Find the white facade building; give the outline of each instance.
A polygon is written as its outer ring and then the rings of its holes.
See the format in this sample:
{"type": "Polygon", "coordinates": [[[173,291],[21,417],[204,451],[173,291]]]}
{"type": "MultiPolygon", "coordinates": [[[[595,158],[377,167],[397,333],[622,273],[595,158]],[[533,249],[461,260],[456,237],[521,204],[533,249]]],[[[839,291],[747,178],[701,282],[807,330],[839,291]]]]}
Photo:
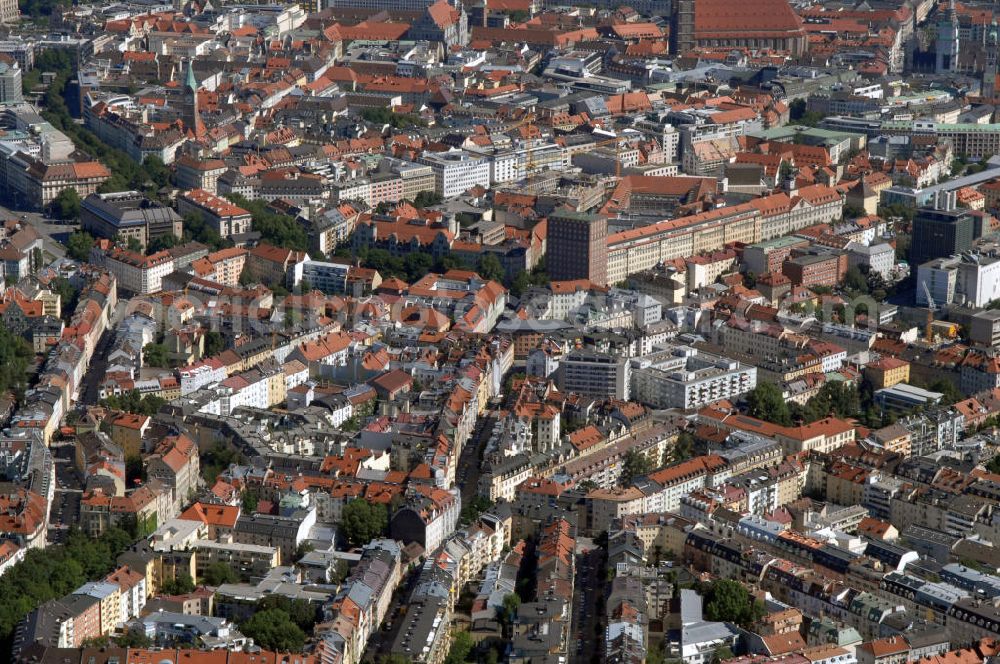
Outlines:
{"type": "Polygon", "coordinates": [[[103,257],[103,265],[114,275],[117,280],[119,288],[137,294],[147,294],[159,292],[162,288],[162,279],[174,271],[175,266],[173,258],[166,250],[147,256],[135,252],[118,249],[114,249],[103,257]]]}
{"type": "Polygon", "coordinates": [[[526,373],[530,376],[535,376],[548,377],[555,373],[559,366],[559,359],[551,352],[541,348],[536,348],[530,352],[526,360],[526,373]]]}
{"type": "Polygon", "coordinates": [[[226,380],[227,375],[226,368],[224,364],[218,360],[210,358],[179,369],[181,392],[182,396],[194,392],[203,387],[226,380]]]}
{"type": "Polygon", "coordinates": [[[992,257],[969,252],[961,255],[931,260],[919,266],[917,276],[917,306],[929,306],[928,296],[932,299],[935,306],[954,304],[977,308],[985,307],[989,302],[1000,298],[1000,258],[992,257]]]}
{"type": "Polygon", "coordinates": [[[453,149],[443,153],[425,152],[419,161],[430,166],[434,172],[435,184],[435,191],[446,199],[460,195],[477,185],[488,189],[491,185],[490,174],[490,163],[487,157],[475,155],[469,152],[462,150],[453,149]]]}
{"type": "Polygon", "coordinates": [[[341,294],[345,292],[348,273],[351,267],[346,264],[321,261],[314,261],[310,259],[301,264],[301,273],[300,284],[303,279],[313,288],[328,294],[341,294]]]}
{"type": "Polygon", "coordinates": [[[497,152],[490,157],[490,175],[493,183],[514,182],[526,179],[529,175],[546,169],[555,170],[565,169],[569,164],[565,150],[560,146],[550,143],[546,143],[529,148],[523,147],[497,152]]]}
{"type": "Polygon", "coordinates": [[[895,251],[892,246],[887,243],[879,243],[866,246],[853,242],[847,246],[849,267],[858,267],[867,266],[870,270],[878,273],[886,280],[890,279],[895,263],[895,251]]]}
{"type": "Polygon", "coordinates": [[[722,399],[735,399],[756,387],[756,367],[744,365],[735,360],[703,353],[691,347],[680,346],[670,351],[632,360],[632,375],[635,399],[658,408],[675,408],[694,409],[722,399]]]}

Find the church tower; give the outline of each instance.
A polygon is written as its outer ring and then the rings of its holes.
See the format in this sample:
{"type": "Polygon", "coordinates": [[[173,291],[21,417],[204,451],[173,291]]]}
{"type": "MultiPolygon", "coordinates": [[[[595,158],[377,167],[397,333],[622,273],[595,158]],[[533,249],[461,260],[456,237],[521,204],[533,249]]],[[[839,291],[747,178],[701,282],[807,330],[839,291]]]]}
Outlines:
{"type": "Polygon", "coordinates": [[[676,0],[673,4],[670,37],[672,44],[672,53],[679,55],[693,49],[696,45],[694,37],[695,29],[695,13],[694,6],[695,0],[676,0]]]}
{"type": "Polygon", "coordinates": [[[186,93],[189,97],[189,102],[190,114],[185,120],[185,128],[196,138],[203,136],[206,131],[203,121],[200,115],[198,100],[198,82],[195,76],[192,58],[189,62],[184,88],[186,93]]]}
{"type": "Polygon", "coordinates": [[[987,36],[987,43],[985,53],[985,63],[981,88],[981,97],[988,99],[993,99],[996,95],[996,85],[998,58],[998,49],[1000,45],[998,37],[998,26],[996,20],[993,20],[987,36]]]}
{"type": "Polygon", "coordinates": [[[955,72],[958,68],[959,44],[959,23],[955,7],[955,1],[951,0],[947,10],[938,20],[935,46],[936,56],[935,73],[940,74],[955,72]]]}

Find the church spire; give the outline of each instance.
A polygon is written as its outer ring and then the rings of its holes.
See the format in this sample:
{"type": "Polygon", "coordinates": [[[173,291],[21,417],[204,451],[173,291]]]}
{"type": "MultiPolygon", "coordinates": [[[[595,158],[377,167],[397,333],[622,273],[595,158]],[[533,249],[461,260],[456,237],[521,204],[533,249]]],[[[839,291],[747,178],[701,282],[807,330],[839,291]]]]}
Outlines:
{"type": "Polygon", "coordinates": [[[194,59],[192,57],[188,63],[185,86],[190,92],[197,92],[198,87],[198,83],[194,73],[193,64],[194,59]]]}
{"type": "Polygon", "coordinates": [[[960,51],[959,30],[959,22],[956,11],[955,0],[950,0],[947,10],[938,18],[935,45],[936,56],[935,69],[936,74],[949,74],[959,71],[959,55],[960,51]]]}
{"type": "Polygon", "coordinates": [[[188,132],[195,138],[201,138],[206,132],[206,128],[200,114],[198,99],[198,91],[199,85],[194,73],[193,58],[188,61],[188,67],[185,82],[185,92],[190,97],[189,102],[190,114],[186,119],[185,125],[188,132]]]}
{"type": "Polygon", "coordinates": [[[985,52],[985,60],[981,85],[981,97],[991,100],[996,97],[997,91],[998,59],[998,50],[1000,50],[1000,38],[998,38],[998,26],[995,18],[991,24],[990,29],[987,35],[987,40],[985,52]]]}

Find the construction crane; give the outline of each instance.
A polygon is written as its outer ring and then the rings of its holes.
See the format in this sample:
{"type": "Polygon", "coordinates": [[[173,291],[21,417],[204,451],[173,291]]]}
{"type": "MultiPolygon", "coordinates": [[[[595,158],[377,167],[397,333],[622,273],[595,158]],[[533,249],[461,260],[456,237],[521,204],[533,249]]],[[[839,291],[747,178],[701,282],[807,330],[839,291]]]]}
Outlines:
{"type": "Polygon", "coordinates": [[[920,285],[921,285],[927,301],[928,310],[926,316],[925,335],[927,343],[932,343],[933,339],[932,328],[934,317],[934,313],[937,308],[934,300],[927,285],[926,281],[922,281],[920,285]]]}
{"type": "MultiPolygon", "coordinates": [[[[534,145],[533,130],[536,117],[534,113],[529,113],[521,120],[508,127],[506,132],[512,132],[527,126],[527,137],[524,142],[525,148],[525,177],[530,191],[534,180],[536,164],[534,158],[534,145]]],[[[620,136],[615,136],[594,143],[594,148],[598,148],[611,145],[615,145],[615,177],[620,179],[622,170],[621,141],[625,140],[620,136]]]]}

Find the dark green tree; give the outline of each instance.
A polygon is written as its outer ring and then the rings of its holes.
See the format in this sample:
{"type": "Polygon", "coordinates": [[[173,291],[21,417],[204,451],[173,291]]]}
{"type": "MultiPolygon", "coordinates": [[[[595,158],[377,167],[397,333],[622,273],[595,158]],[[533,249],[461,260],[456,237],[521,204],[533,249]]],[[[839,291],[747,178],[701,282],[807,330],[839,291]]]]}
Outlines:
{"type": "Polygon", "coordinates": [[[917,208],[898,203],[887,206],[880,206],[878,209],[878,216],[891,220],[898,219],[908,223],[913,220],[917,208]]]}
{"type": "Polygon", "coordinates": [[[444,254],[435,264],[435,270],[439,272],[445,272],[452,269],[464,269],[465,267],[462,261],[452,254],[444,254]]]}
{"type": "Polygon", "coordinates": [[[143,347],[143,359],[144,365],[153,367],[164,368],[169,368],[170,364],[167,347],[162,344],[150,343],[143,347]]]}
{"type": "Polygon", "coordinates": [[[128,630],[123,635],[112,638],[116,646],[123,648],[129,648],[146,649],[153,646],[153,641],[143,633],[135,630],[128,630]]]}
{"type": "Polygon", "coordinates": [[[845,288],[853,292],[864,294],[868,293],[868,278],[855,266],[851,266],[845,274],[844,283],[845,288]]]}
{"type": "Polygon", "coordinates": [[[229,565],[223,562],[215,562],[206,567],[202,576],[202,582],[207,585],[212,586],[218,586],[227,583],[237,583],[240,579],[239,574],[229,565]]]}
{"type": "Polygon", "coordinates": [[[256,512],[259,501],[259,496],[255,490],[249,489],[243,492],[241,503],[242,501],[242,511],[249,514],[256,512]]]}
{"type": "Polygon", "coordinates": [[[147,254],[153,254],[176,246],[181,243],[181,239],[171,234],[163,234],[165,235],[160,235],[150,241],[147,247],[147,254]]]}
{"type": "Polygon", "coordinates": [[[66,241],[66,248],[68,256],[75,260],[83,262],[89,260],[90,251],[94,243],[94,238],[86,232],[78,231],[71,234],[66,241]]]}
{"type": "Polygon", "coordinates": [[[142,398],[141,394],[137,389],[132,391],[118,395],[113,395],[101,400],[100,404],[105,407],[115,410],[120,410],[133,413],[139,413],[142,407],[142,398]]]}
{"type": "Polygon", "coordinates": [[[372,540],[385,534],[388,526],[388,512],[384,504],[373,504],[361,499],[354,499],[343,508],[342,514],[341,527],[345,536],[350,544],[354,546],[360,546],[366,544],[372,540]]]}
{"type": "Polygon", "coordinates": [[[68,318],[75,309],[79,294],[79,291],[67,278],[59,276],[50,283],[50,289],[60,296],[60,304],[64,317],[68,318]]]}
{"type": "Polygon", "coordinates": [[[939,378],[931,383],[928,387],[929,391],[943,393],[942,404],[950,405],[965,398],[963,394],[958,389],[953,382],[945,378],[939,378]]]}
{"type": "Polygon", "coordinates": [[[196,588],[194,581],[191,576],[185,573],[180,573],[175,578],[164,581],[159,589],[161,594],[170,595],[183,595],[193,592],[196,588]]]}
{"type": "Polygon", "coordinates": [[[695,438],[689,431],[682,431],[679,434],[676,442],[664,451],[664,465],[681,462],[692,457],[694,453],[695,438]]]}
{"type": "Polygon", "coordinates": [[[711,660],[711,664],[719,664],[724,661],[733,658],[734,654],[728,646],[723,645],[717,648],[714,652],[711,660]]]}
{"type": "Polygon", "coordinates": [[[159,411],[161,407],[167,403],[166,399],[155,395],[146,395],[140,400],[137,413],[150,416],[154,415],[159,411]]]}
{"type": "Polygon", "coordinates": [[[477,495],[471,500],[462,506],[460,517],[460,522],[464,524],[468,524],[478,519],[481,514],[493,506],[493,502],[483,496],[477,495]]]}
{"type": "Polygon", "coordinates": [[[434,266],[434,259],[430,254],[423,252],[410,252],[403,260],[406,274],[405,278],[407,282],[412,283],[418,280],[430,272],[434,266]]]}
{"type": "Polygon", "coordinates": [[[217,250],[227,245],[228,241],[221,238],[217,232],[206,224],[203,215],[197,212],[186,214],[183,221],[184,235],[184,239],[197,241],[217,250]]]}
{"type": "Polygon", "coordinates": [[[807,106],[806,100],[801,98],[793,99],[789,104],[789,110],[790,120],[796,121],[802,118],[806,112],[807,106]]]}
{"type": "Polygon", "coordinates": [[[470,634],[466,631],[460,631],[455,634],[448,654],[445,660],[445,664],[464,664],[468,659],[474,647],[474,642],[470,634]]]}
{"type": "Polygon", "coordinates": [[[421,209],[439,204],[443,201],[443,197],[435,192],[425,191],[421,191],[416,196],[413,203],[416,208],[421,209]]]}
{"type": "Polygon", "coordinates": [[[828,382],[822,386],[816,395],[809,399],[805,406],[795,411],[796,418],[807,423],[831,416],[843,418],[853,418],[858,416],[862,409],[861,398],[858,390],[855,386],[841,382],[828,382]]]}
{"type": "Polygon", "coordinates": [[[748,629],[766,613],[763,603],[753,597],[744,585],[736,581],[728,579],[720,579],[709,585],[705,593],[705,618],[710,621],[727,622],[748,629]]]}
{"type": "Polygon", "coordinates": [[[253,231],[261,233],[263,241],[278,247],[302,251],[308,250],[309,241],[305,228],[289,215],[277,213],[262,201],[251,201],[237,194],[232,194],[228,197],[236,205],[250,212],[253,220],[253,231]]]}
{"type": "Polygon", "coordinates": [[[245,635],[253,639],[261,648],[278,652],[301,652],[305,644],[306,634],[293,622],[288,613],[280,609],[268,609],[254,613],[247,621],[241,624],[240,629],[245,635]]]}
{"type": "Polygon", "coordinates": [[[267,595],[257,603],[256,610],[261,611],[278,609],[286,613],[294,624],[298,626],[304,633],[310,633],[317,621],[317,607],[306,600],[300,599],[293,599],[280,595],[267,595]]]}
{"type": "MultiPolygon", "coordinates": [[[[21,13],[32,18],[38,18],[50,16],[58,14],[64,9],[72,6],[71,0],[20,0],[19,5],[21,13]]],[[[36,58],[35,70],[40,66],[36,58]]],[[[46,68],[42,71],[48,71],[46,68]]]]}
{"type": "Polygon", "coordinates": [[[23,391],[26,383],[26,373],[29,361],[34,355],[33,349],[21,336],[13,334],[6,328],[0,327],[0,394],[12,390],[19,394],[23,391]]]}
{"type": "Polygon", "coordinates": [[[635,478],[646,475],[654,470],[656,466],[655,462],[648,456],[631,448],[626,453],[622,466],[622,470],[619,481],[622,486],[629,486],[635,478]]]}
{"type": "Polygon", "coordinates": [[[510,287],[511,294],[519,298],[530,285],[530,280],[529,273],[525,271],[519,271],[515,277],[510,287]]]}
{"type": "Polygon", "coordinates": [[[520,596],[515,593],[510,593],[505,595],[502,601],[502,619],[510,623],[516,616],[522,602],[520,596]]]}
{"type": "Polygon", "coordinates": [[[409,113],[394,113],[391,109],[384,107],[379,108],[367,108],[362,110],[360,114],[365,120],[374,124],[383,125],[389,125],[397,129],[405,129],[416,126],[425,126],[426,124],[418,115],[409,113]]]}
{"type": "Polygon", "coordinates": [[[666,656],[663,647],[662,640],[647,652],[646,664],[666,664],[666,656]]]}
{"type": "Polygon", "coordinates": [[[791,121],[796,124],[810,126],[814,126],[823,118],[822,114],[812,111],[807,111],[807,104],[806,100],[800,98],[792,101],[789,105],[789,116],[791,121]]]}
{"type": "Polygon", "coordinates": [[[81,198],[75,189],[71,188],[66,188],[59,192],[52,204],[53,213],[60,219],[65,220],[71,220],[79,217],[81,206],[81,198]]]}
{"type": "Polygon", "coordinates": [[[842,210],[842,216],[846,219],[857,219],[866,216],[866,211],[862,208],[855,206],[845,204],[842,210]]]}
{"type": "Polygon", "coordinates": [[[516,296],[520,296],[529,286],[543,286],[548,284],[550,280],[543,257],[542,261],[538,264],[529,272],[519,272],[512,281],[511,288],[511,292],[516,296]]]}
{"type": "Polygon", "coordinates": [[[341,583],[346,580],[350,573],[350,567],[348,561],[339,558],[334,565],[333,571],[331,573],[331,582],[335,584],[341,583]]]}
{"type": "Polygon", "coordinates": [[[210,330],[205,333],[204,340],[204,355],[208,357],[214,356],[222,352],[225,348],[225,340],[221,333],[214,330],[210,330]]]}
{"type": "Polygon", "coordinates": [[[495,281],[499,283],[504,281],[504,270],[499,260],[495,254],[490,253],[486,253],[481,256],[478,266],[478,273],[485,279],[495,281]]]}
{"type": "Polygon", "coordinates": [[[65,544],[51,544],[44,549],[30,549],[22,561],[16,564],[0,578],[0,661],[15,661],[10,652],[15,627],[30,612],[46,601],[59,598],[72,591],[87,581],[103,577],[114,567],[116,557],[133,542],[132,536],[122,530],[116,528],[106,531],[99,539],[92,539],[77,530],[70,531],[65,544]]]}
{"type": "Polygon", "coordinates": [[[786,426],[791,424],[791,418],[789,409],[780,389],[772,383],[760,383],[746,395],[746,399],[748,406],[748,414],[753,417],[777,424],[786,426]]]}
{"type": "Polygon", "coordinates": [[[170,169],[163,162],[161,158],[155,155],[149,155],[144,159],[143,166],[146,174],[156,187],[163,187],[169,184],[170,180],[170,169]]]}
{"type": "Polygon", "coordinates": [[[200,450],[200,468],[203,479],[210,485],[214,484],[220,474],[229,468],[231,464],[241,462],[242,456],[237,448],[231,444],[224,441],[217,441],[211,446],[206,446],[205,450],[200,450]]]}

